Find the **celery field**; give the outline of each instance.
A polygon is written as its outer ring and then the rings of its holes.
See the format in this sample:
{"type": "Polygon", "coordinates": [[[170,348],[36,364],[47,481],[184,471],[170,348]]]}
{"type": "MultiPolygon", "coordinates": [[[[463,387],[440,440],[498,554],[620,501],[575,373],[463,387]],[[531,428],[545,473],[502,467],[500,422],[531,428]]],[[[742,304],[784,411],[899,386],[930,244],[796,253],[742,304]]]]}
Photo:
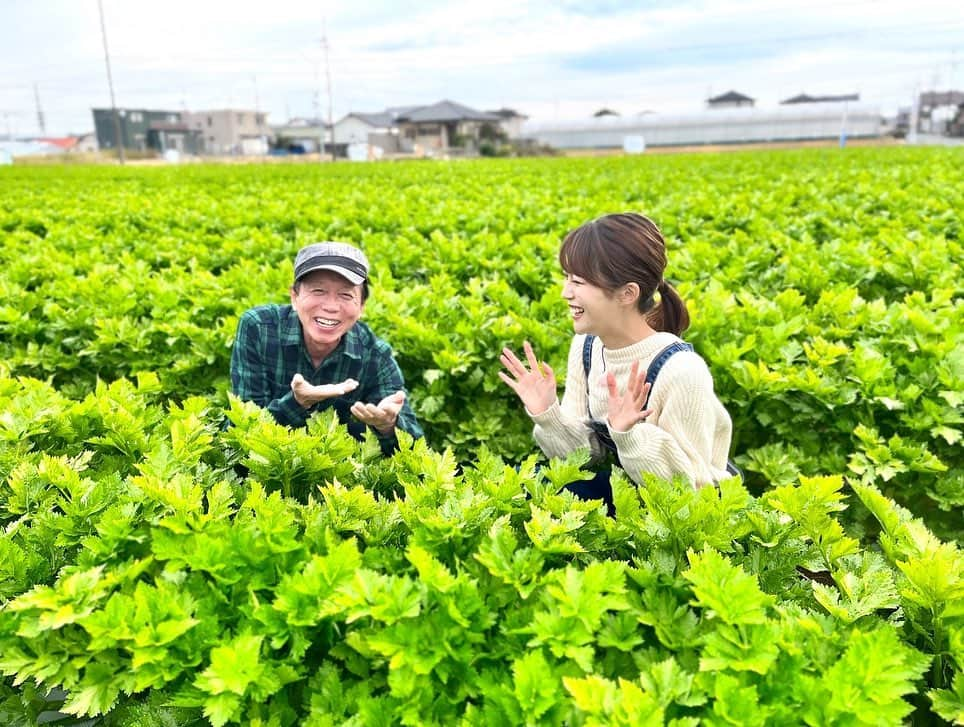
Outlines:
{"type": "Polygon", "coordinates": [[[31,725],[49,708],[104,725],[817,725],[964,724],[964,302],[964,149],[890,148],[635,157],[317,165],[0,168],[0,724],[31,725]],[[596,215],[628,209],[652,216],[667,237],[670,277],[688,304],[693,326],[685,335],[706,360],[735,427],[731,455],[747,479],[700,491],[653,479],[639,489],[616,477],[617,518],[558,490],[577,476],[581,460],[547,463],[539,457],[523,407],[498,377],[500,349],[527,341],[563,377],[572,332],[556,255],[564,233],[596,215]],[[325,238],[360,244],[372,262],[372,292],[363,319],[393,346],[426,437],[383,460],[376,440],[358,443],[327,416],[291,432],[254,407],[228,398],[230,349],[239,314],[255,304],[287,301],[296,249],[325,238]]]}

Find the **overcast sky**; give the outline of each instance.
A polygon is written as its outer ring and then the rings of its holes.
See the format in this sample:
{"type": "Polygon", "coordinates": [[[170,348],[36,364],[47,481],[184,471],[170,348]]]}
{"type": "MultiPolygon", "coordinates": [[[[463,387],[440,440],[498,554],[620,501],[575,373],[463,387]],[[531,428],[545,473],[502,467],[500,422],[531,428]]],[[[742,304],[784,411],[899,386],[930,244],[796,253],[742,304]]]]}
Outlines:
{"type": "MultiPolygon", "coordinates": [[[[856,93],[887,115],[910,104],[916,90],[964,88],[964,15],[960,1],[917,0],[900,2],[748,0],[744,2],[573,0],[483,0],[477,3],[454,0],[290,0],[275,3],[249,0],[102,0],[117,107],[200,111],[219,108],[258,109],[269,112],[269,123],[280,123],[291,116],[328,116],[327,65],[331,81],[331,113],[334,121],[350,111],[378,111],[390,106],[428,104],[446,98],[482,110],[511,106],[536,121],[578,120],[605,106],[627,116],[645,111],[683,113],[703,110],[706,98],[733,89],[755,98],[759,107],[771,108],[792,95],[856,93]],[[328,63],[322,49],[323,27],[328,43],[328,63]]],[[[91,107],[110,107],[97,0],[0,0],[0,135],[39,135],[38,96],[49,136],[92,130],[91,107]]]]}

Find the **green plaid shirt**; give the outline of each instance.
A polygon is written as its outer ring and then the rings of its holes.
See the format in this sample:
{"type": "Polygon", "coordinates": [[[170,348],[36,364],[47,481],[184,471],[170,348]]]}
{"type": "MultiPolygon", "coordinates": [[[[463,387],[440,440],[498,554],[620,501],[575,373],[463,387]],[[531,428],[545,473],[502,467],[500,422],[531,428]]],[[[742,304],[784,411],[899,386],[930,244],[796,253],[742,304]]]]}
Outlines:
{"type": "MultiPolygon", "coordinates": [[[[304,344],[301,322],[291,305],[269,305],[254,307],[240,317],[231,359],[232,390],[242,400],[251,401],[267,409],[279,423],[295,427],[304,426],[312,412],[335,407],[341,421],[348,425],[353,435],[359,436],[367,427],[351,417],[349,409],[357,401],[375,404],[398,390],[404,390],[404,379],[388,344],[373,333],[366,324],[359,321],[344,335],[336,348],[315,368],[304,344]],[[295,373],[300,373],[312,385],[337,384],[349,378],[357,379],[359,386],[348,394],[321,402],[307,410],[297,403],[289,386],[295,373]]],[[[415,437],[424,436],[407,399],[398,417],[397,426],[415,437]]],[[[393,443],[396,438],[392,435],[378,437],[393,443]]]]}

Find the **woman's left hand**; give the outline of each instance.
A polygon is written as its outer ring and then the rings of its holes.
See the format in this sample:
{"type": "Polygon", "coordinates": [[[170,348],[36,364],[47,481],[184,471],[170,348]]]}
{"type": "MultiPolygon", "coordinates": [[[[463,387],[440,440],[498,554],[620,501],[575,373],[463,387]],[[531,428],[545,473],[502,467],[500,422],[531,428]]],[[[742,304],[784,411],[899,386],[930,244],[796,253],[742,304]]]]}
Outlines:
{"type": "Polygon", "coordinates": [[[642,409],[651,386],[646,380],[646,371],[639,372],[639,362],[632,363],[625,393],[618,392],[615,376],[611,373],[605,374],[605,380],[608,390],[608,421],[611,431],[622,432],[629,431],[634,425],[646,419],[654,411],[650,409],[642,409]]]}

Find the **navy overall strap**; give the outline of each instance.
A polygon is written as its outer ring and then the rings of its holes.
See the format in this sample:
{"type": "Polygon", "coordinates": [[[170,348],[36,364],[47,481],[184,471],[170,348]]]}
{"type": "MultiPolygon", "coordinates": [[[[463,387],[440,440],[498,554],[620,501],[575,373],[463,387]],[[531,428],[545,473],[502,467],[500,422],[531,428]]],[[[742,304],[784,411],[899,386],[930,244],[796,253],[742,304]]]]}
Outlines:
{"type": "MultiPolygon", "coordinates": [[[[693,345],[683,342],[675,342],[661,351],[654,359],[647,371],[646,381],[650,383],[650,389],[647,394],[647,398],[643,405],[643,409],[647,408],[650,396],[652,392],[652,384],[654,383],[659,372],[668,359],[677,352],[684,351],[694,351],[693,345]]],[[[732,461],[728,459],[726,465],[726,471],[731,476],[736,476],[743,480],[743,475],[741,471],[732,461]]]]}
{"type": "Polygon", "coordinates": [[[592,347],[595,339],[595,335],[587,335],[584,340],[583,353],[583,367],[587,382],[587,416],[590,425],[602,445],[610,451],[616,454],[617,448],[609,433],[608,428],[605,422],[594,421],[589,410],[588,396],[589,386],[589,373],[591,365],[591,361],[592,347]]]}
{"type": "Polygon", "coordinates": [[[589,372],[591,364],[591,358],[592,348],[595,337],[594,335],[587,335],[584,340],[583,353],[582,359],[584,371],[587,381],[587,385],[588,387],[589,372]]]}
{"type": "Polygon", "coordinates": [[[652,391],[652,387],[660,371],[667,361],[676,353],[683,351],[694,351],[693,345],[685,342],[679,341],[671,344],[658,353],[647,369],[646,382],[650,384],[650,388],[642,408],[646,410],[652,391]]]}

